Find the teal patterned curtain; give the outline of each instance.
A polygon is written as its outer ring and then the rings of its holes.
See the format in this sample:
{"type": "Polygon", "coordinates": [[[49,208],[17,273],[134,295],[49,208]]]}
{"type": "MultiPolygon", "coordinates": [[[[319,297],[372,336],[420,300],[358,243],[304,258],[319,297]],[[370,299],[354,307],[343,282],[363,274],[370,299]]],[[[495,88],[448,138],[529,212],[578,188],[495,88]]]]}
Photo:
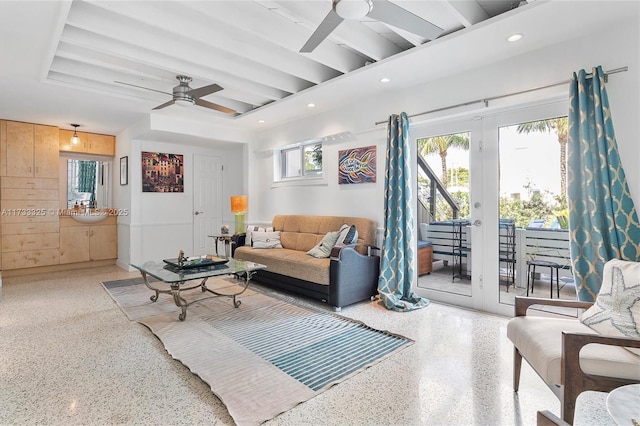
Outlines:
{"type": "Polygon", "coordinates": [[[78,192],[89,192],[93,193],[94,191],[96,172],[96,161],[79,161],[78,178],[78,192]]]}
{"type": "Polygon", "coordinates": [[[389,309],[400,311],[407,311],[421,308],[427,305],[430,301],[415,296],[411,290],[414,274],[412,265],[415,254],[411,242],[414,228],[412,214],[412,207],[414,202],[412,198],[411,159],[408,133],[409,129],[409,119],[404,111],[400,116],[393,114],[389,119],[388,128],[385,179],[384,208],[385,214],[384,237],[378,291],[385,306],[389,309]]]}
{"type": "Polygon", "coordinates": [[[570,85],[569,138],[567,148],[568,161],[567,180],[567,190],[569,209],[569,225],[571,240],[571,255],[574,275],[578,288],[578,299],[593,302],[600,288],[604,263],[615,258],[631,261],[640,261],[640,226],[619,156],[605,85],[605,74],[599,66],[593,69],[592,78],[588,77],[584,69],[573,75],[570,85]]]}

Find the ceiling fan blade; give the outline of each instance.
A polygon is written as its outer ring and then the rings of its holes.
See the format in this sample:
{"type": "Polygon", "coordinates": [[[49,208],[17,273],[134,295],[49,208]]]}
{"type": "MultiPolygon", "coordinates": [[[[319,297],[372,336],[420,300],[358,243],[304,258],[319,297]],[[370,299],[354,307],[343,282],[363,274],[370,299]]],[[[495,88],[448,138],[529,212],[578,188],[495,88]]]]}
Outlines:
{"type": "Polygon", "coordinates": [[[116,83],[125,85],[129,86],[143,89],[160,93],[172,96],[172,93],[170,93],[154,89],[142,86],[132,84],[124,82],[118,81],[113,81],[116,83]]]}
{"type": "Polygon", "coordinates": [[[154,110],[158,110],[174,104],[176,102],[173,100],[171,100],[167,102],[152,109],[154,110]]]}
{"type": "Polygon", "coordinates": [[[406,10],[397,5],[386,0],[373,0],[373,5],[372,9],[367,16],[382,22],[389,24],[425,38],[432,41],[442,34],[443,29],[406,10]]]}
{"type": "Polygon", "coordinates": [[[341,17],[332,9],[327,15],[321,23],[302,48],[301,47],[300,53],[307,53],[312,52],[344,19],[341,17]]]}
{"type": "Polygon", "coordinates": [[[204,86],[196,89],[192,89],[186,93],[196,98],[198,98],[223,90],[223,88],[217,84],[213,84],[212,85],[204,86]]]}
{"type": "Polygon", "coordinates": [[[214,103],[210,102],[197,98],[195,100],[195,104],[200,106],[219,111],[224,113],[231,114],[237,114],[237,111],[214,103]]]}

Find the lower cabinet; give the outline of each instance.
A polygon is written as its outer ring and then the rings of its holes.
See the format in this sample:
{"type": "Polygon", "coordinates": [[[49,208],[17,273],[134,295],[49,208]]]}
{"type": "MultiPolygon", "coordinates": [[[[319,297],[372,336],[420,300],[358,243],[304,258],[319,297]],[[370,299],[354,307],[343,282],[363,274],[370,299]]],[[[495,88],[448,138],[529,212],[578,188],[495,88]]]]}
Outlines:
{"type": "Polygon", "coordinates": [[[70,218],[60,217],[60,264],[83,262],[96,260],[113,259],[117,258],[117,233],[116,216],[108,218],[101,223],[92,225],[79,223],[70,218]]]}

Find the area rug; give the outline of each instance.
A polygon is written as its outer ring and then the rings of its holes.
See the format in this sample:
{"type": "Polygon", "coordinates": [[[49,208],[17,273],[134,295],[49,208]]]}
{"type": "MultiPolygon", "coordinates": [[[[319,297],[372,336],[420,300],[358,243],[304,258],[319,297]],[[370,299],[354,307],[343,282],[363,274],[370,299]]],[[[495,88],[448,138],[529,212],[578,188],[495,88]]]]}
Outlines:
{"type": "MultiPolygon", "coordinates": [[[[263,288],[252,286],[239,298],[241,306],[235,309],[229,298],[210,298],[188,306],[186,321],[178,321],[179,310],[169,295],[161,294],[157,302],[150,302],[151,291],[138,279],[103,282],[104,287],[130,320],[136,321],[146,326],[160,339],[171,356],[182,363],[210,386],[214,394],[223,402],[237,425],[256,425],[273,418],[412,344],[412,340],[387,332],[374,329],[362,323],[263,288]]],[[[207,287],[230,293],[237,284],[230,278],[207,281],[207,287]]],[[[199,289],[180,294],[187,299],[203,297],[199,289]]]]}

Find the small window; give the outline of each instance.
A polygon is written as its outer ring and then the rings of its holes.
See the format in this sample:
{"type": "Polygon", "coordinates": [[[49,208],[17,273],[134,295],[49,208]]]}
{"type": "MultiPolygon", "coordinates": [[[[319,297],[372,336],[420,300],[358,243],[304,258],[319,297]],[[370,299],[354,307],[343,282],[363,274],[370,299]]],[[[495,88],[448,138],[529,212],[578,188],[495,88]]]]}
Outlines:
{"type": "Polygon", "coordinates": [[[286,180],[316,178],[322,177],[323,170],[322,165],[323,146],[321,140],[314,140],[289,146],[275,150],[275,158],[280,161],[276,165],[275,170],[279,172],[274,175],[274,181],[282,181],[286,180]]]}

